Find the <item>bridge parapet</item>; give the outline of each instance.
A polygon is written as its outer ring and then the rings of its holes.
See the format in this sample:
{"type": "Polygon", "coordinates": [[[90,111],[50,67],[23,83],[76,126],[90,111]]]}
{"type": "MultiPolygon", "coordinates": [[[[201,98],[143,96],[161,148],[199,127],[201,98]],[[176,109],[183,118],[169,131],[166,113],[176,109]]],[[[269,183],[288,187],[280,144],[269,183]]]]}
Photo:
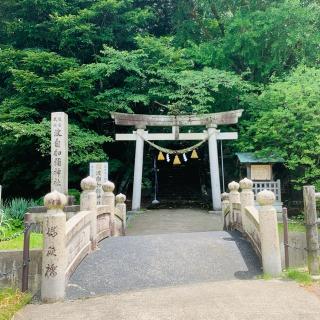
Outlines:
{"type": "Polygon", "coordinates": [[[237,230],[243,233],[250,242],[257,254],[261,258],[264,273],[274,276],[280,275],[281,271],[281,260],[279,244],[279,238],[277,224],[277,213],[274,207],[275,199],[275,195],[272,191],[264,190],[258,193],[257,200],[259,207],[255,207],[255,202],[253,190],[253,182],[246,178],[237,183],[233,181],[228,185],[230,192],[229,194],[225,193],[222,196],[224,223],[225,229],[230,230],[237,230]],[[237,191],[241,188],[241,192],[237,191]]]}
{"type": "Polygon", "coordinates": [[[102,205],[97,206],[96,181],[91,177],[87,177],[81,181],[81,185],[82,191],[80,199],[80,211],[75,214],[67,220],[66,214],[63,210],[67,202],[66,197],[61,193],[54,191],[46,195],[44,200],[47,211],[44,215],[43,220],[43,226],[44,244],[42,256],[42,270],[41,297],[44,302],[54,302],[64,299],[67,281],[80,263],[88,254],[97,249],[97,243],[103,239],[112,236],[120,236],[125,234],[126,222],[126,212],[125,195],[121,194],[116,196],[113,194],[114,186],[113,182],[108,182],[103,185],[104,193],[102,199],[102,205]]]}

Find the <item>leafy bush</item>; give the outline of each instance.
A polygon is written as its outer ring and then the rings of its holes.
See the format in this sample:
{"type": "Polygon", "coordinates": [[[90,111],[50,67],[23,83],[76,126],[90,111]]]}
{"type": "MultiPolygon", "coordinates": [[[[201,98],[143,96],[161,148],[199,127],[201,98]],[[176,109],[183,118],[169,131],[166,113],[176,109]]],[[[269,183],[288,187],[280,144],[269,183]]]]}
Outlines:
{"type": "Polygon", "coordinates": [[[3,209],[0,209],[0,237],[5,237],[6,235],[6,231],[11,229],[10,221],[9,220],[5,218],[3,209]]]}
{"type": "Polygon", "coordinates": [[[80,204],[80,194],[81,194],[79,190],[75,189],[69,189],[68,192],[69,196],[74,196],[75,198],[75,204],[80,204]]]}
{"type": "Polygon", "coordinates": [[[36,205],[35,201],[21,198],[15,198],[5,203],[4,206],[3,210],[4,212],[4,216],[9,219],[11,219],[23,221],[25,213],[26,213],[29,207],[34,206],[36,205]]]}
{"type": "Polygon", "coordinates": [[[15,198],[11,200],[4,203],[1,209],[0,216],[1,214],[0,225],[0,235],[4,235],[6,231],[11,230],[20,229],[23,225],[24,216],[27,211],[29,207],[36,205],[36,201],[32,200],[20,198],[15,198]]]}

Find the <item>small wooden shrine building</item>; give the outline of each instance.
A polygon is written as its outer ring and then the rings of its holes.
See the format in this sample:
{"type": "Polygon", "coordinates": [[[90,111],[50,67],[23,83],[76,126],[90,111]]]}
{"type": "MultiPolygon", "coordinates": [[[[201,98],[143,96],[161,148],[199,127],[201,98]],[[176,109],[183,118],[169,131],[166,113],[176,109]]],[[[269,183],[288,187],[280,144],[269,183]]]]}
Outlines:
{"type": "Polygon", "coordinates": [[[265,189],[269,190],[275,193],[276,197],[276,206],[278,211],[282,210],[281,189],[281,180],[276,178],[276,173],[273,167],[277,164],[283,163],[285,159],[278,157],[259,157],[254,153],[246,152],[248,153],[235,153],[238,159],[240,164],[240,179],[247,177],[253,181],[253,190],[255,195],[259,192],[265,189]]]}

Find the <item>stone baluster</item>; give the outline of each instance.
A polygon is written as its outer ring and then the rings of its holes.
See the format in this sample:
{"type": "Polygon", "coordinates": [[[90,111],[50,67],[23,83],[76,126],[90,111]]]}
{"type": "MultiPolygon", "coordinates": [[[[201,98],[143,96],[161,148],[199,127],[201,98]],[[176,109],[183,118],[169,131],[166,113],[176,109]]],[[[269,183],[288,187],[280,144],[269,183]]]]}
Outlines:
{"type": "Polygon", "coordinates": [[[81,187],[83,191],[80,197],[80,211],[91,211],[90,235],[91,245],[91,250],[95,250],[97,247],[97,196],[96,191],[97,183],[95,179],[90,176],[88,176],[81,181],[81,187]]]}
{"type": "Polygon", "coordinates": [[[239,204],[240,202],[240,194],[238,190],[239,190],[239,183],[233,181],[228,184],[228,188],[230,191],[229,195],[230,207],[230,225],[231,229],[233,228],[236,222],[236,218],[237,218],[234,213],[234,204],[239,204]]]}
{"type": "Polygon", "coordinates": [[[225,230],[229,230],[230,228],[230,218],[231,212],[228,210],[230,210],[229,194],[225,192],[221,194],[222,206],[222,221],[223,229],[225,230]],[[229,211],[229,214],[228,212],[229,211]]]}
{"type": "Polygon", "coordinates": [[[43,223],[43,235],[44,239],[43,243],[42,260],[42,271],[41,294],[41,299],[45,302],[56,302],[64,299],[65,295],[66,278],[65,278],[67,263],[66,240],[66,216],[63,209],[67,202],[67,199],[65,195],[56,191],[54,191],[44,196],[44,204],[48,211],[44,214],[43,223]]]}
{"type": "Polygon", "coordinates": [[[277,222],[277,214],[276,210],[273,205],[275,201],[275,194],[268,190],[264,190],[259,192],[257,196],[257,201],[260,207],[258,209],[259,213],[260,229],[261,251],[263,269],[264,273],[273,276],[278,276],[282,273],[281,264],[281,260],[279,242],[279,238],[277,222]]]}
{"type": "Polygon", "coordinates": [[[111,236],[113,236],[115,232],[114,214],[115,208],[115,196],[113,192],[115,188],[115,184],[110,181],[106,181],[108,182],[102,184],[102,188],[104,192],[102,196],[102,205],[106,205],[107,206],[107,210],[110,214],[110,230],[111,236]]]}
{"type": "Polygon", "coordinates": [[[247,225],[245,212],[245,208],[248,206],[254,206],[254,193],[252,189],[253,187],[253,183],[250,179],[246,178],[243,178],[239,183],[241,190],[240,196],[241,210],[241,215],[242,227],[245,232],[249,230],[247,230],[247,225]]]}
{"type": "Polygon", "coordinates": [[[122,227],[122,234],[125,235],[126,225],[126,206],[125,202],[126,200],[126,196],[123,194],[121,193],[117,195],[115,199],[116,201],[116,208],[117,208],[121,218],[122,218],[123,222],[122,227]]]}

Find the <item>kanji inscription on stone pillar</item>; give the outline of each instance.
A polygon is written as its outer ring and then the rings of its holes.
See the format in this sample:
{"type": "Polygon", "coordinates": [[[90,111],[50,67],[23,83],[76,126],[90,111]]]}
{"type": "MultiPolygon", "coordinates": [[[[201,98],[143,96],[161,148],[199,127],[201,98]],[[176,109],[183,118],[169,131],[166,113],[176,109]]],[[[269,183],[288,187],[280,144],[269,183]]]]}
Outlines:
{"type": "Polygon", "coordinates": [[[66,195],[68,194],[68,115],[63,112],[55,112],[51,114],[51,191],[55,190],[62,193],[66,195]]]}
{"type": "Polygon", "coordinates": [[[97,184],[96,190],[97,196],[97,204],[100,205],[102,204],[102,196],[103,192],[102,188],[102,184],[107,182],[108,180],[108,162],[93,162],[91,163],[90,164],[90,176],[96,180],[97,184]]]}

